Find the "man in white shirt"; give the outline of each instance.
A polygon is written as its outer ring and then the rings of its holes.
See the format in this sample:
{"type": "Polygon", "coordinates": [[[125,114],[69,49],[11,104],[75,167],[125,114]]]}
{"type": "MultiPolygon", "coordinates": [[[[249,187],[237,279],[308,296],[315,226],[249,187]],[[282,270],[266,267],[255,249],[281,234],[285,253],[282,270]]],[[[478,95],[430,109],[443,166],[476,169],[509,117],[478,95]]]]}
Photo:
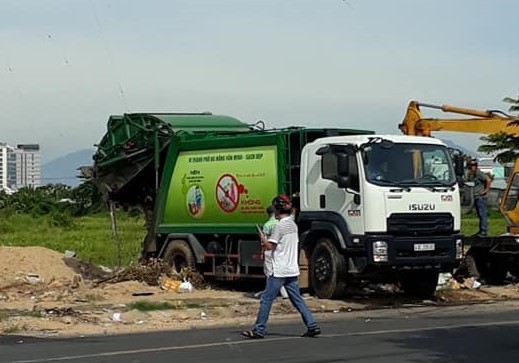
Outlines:
{"type": "Polygon", "coordinates": [[[267,323],[272,305],[282,286],[285,287],[292,304],[300,313],[307,330],[301,335],[305,337],[314,337],[322,333],[320,328],[319,328],[300,293],[298,278],[299,274],[298,257],[299,250],[298,245],[298,231],[297,226],[291,216],[292,207],[289,198],[285,195],[281,195],[273,199],[272,204],[276,211],[276,218],[280,221],[273,227],[272,234],[268,237],[263,233],[261,233],[262,247],[272,252],[272,269],[271,273],[267,278],[266,288],[261,297],[260,305],[255,325],[253,329],[241,333],[243,337],[252,339],[263,338],[266,333],[267,323]]]}
{"type": "MultiPolygon", "coordinates": [[[[278,223],[278,219],[276,218],[274,206],[270,205],[266,211],[269,217],[268,221],[263,225],[263,231],[264,235],[268,238],[272,233],[274,226],[278,223]]],[[[263,254],[264,273],[266,277],[272,275],[273,270],[272,263],[272,255],[273,251],[264,249],[263,254]]],[[[284,286],[281,286],[280,293],[283,299],[288,299],[288,294],[284,286]]],[[[264,291],[255,294],[253,297],[260,298],[264,291]]]]}

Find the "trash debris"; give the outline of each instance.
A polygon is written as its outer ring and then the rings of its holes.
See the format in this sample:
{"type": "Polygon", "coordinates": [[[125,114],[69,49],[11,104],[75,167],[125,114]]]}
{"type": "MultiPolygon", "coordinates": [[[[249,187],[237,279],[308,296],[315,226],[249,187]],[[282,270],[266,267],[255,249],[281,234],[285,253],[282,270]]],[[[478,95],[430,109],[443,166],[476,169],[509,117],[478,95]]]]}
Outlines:
{"type": "Polygon", "coordinates": [[[69,307],[67,308],[62,308],[54,307],[56,308],[43,309],[43,310],[39,312],[44,316],[53,316],[60,317],[71,316],[76,317],[81,315],[81,313],[69,307]]]}
{"type": "Polygon", "coordinates": [[[71,258],[76,256],[76,252],[74,251],[69,250],[65,250],[64,257],[67,258],[71,258]]]}
{"type": "Polygon", "coordinates": [[[181,293],[192,292],[194,288],[193,288],[192,284],[188,281],[184,280],[179,286],[177,290],[177,291],[181,293]]]}
{"type": "Polygon", "coordinates": [[[200,318],[203,320],[205,320],[207,318],[207,314],[206,313],[202,311],[200,314],[200,318]]]}
{"type": "Polygon", "coordinates": [[[99,267],[91,264],[92,263],[82,261],[75,257],[68,257],[64,256],[62,260],[63,260],[64,264],[70,268],[75,272],[80,275],[83,280],[88,281],[92,281],[104,278],[109,274],[105,272],[99,267]]]}
{"type": "Polygon", "coordinates": [[[132,293],[132,296],[150,296],[154,294],[153,292],[135,292],[137,293],[132,293]]]}
{"type": "Polygon", "coordinates": [[[472,278],[468,278],[464,279],[463,284],[460,286],[469,289],[477,289],[481,287],[482,285],[481,283],[476,280],[477,279],[470,277],[472,278]]]}
{"type": "Polygon", "coordinates": [[[388,293],[394,293],[399,290],[398,289],[396,285],[392,284],[380,284],[376,286],[377,288],[377,290],[388,293]]]}
{"type": "Polygon", "coordinates": [[[115,322],[119,322],[123,321],[121,319],[121,313],[113,313],[113,314],[111,319],[115,322]]]}
{"type": "Polygon", "coordinates": [[[28,273],[25,277],[25,281],[30,284],[35,285],[39,283],[43,283],[44,281],[44,279],[37,274],[32,273],[28,273]]]}
{"type": "Polygon", "coordinates": [[[177,291],[182,282],[180,280],[166,276],[167,275],[162,275],[159,279],[159,285],[162,290],[171,291],[177,291]]]}
{"type": "Polygon", "coordinates": [[[440,273],[438,278],[438,282],[437,284],[441,286],[444,285],[446,285],[452,278],[453,277],[451,273],[440,273]]]}
{"type": "Polygon", "coordinates": [[[458,281],[457,281],[453,278],[454,279],[449,280],[447,284],[446,285],[449,289],[454,290],[459,290],[461,287],[458,281]]]}
{"type": "Polygon", "coordinates": [[[109,274],[114,272],[113,271],[111,268],[101,265],[97,266],[104,272],[109,274]]]}

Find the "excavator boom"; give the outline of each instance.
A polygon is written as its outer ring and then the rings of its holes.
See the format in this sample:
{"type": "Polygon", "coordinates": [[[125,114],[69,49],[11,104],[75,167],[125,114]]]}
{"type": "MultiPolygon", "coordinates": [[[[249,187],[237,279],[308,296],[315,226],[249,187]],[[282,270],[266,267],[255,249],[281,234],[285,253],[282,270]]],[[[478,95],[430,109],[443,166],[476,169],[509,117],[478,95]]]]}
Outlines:
{"type": "Polygon", "coordinates": [[[404,134],[409,135],[426,136],[430,137],[432,132],[437,131],[464,132],[470,133],[491,134],[501,132],[515,135],[519,129],[510,122],[517,120],[501,111],[488,111],[462,108],[446,105],[439,106],[415,101],[411,101],[408,106],[406,114],[399,128],[404,134]],[[435,109],[438,109],[446,113],[461,114],[474,117],[471,118],[452,118],[448,119],[428,118],[424,118],[419,107],[435,109]]]}

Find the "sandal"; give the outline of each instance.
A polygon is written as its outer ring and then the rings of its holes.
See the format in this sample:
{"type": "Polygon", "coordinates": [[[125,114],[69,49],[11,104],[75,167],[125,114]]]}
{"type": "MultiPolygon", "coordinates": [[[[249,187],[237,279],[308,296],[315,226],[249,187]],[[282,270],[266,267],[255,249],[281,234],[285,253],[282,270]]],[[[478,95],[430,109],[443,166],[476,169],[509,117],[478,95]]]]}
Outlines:
{"type": "Polygon", "coordinates": [[[262,339],[265,337],[263,336],[258,334],[256,331],[252,330],[247,330],[249,331],[242,331],[241,333],[242,337],[249,339],[262,339]]]}
{"type": "Polygon", "coordinates": [[[321,334],[321,328],[319,327],[314,327],[316,328],[309,329],[300,336],[302,337],[315,337],[321,334]]]}

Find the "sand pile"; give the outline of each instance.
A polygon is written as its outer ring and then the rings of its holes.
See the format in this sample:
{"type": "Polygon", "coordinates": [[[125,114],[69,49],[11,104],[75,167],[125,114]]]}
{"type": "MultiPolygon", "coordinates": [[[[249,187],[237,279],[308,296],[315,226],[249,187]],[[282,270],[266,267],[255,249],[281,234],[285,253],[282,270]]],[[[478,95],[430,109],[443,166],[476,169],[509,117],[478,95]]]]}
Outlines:
{"type": "Polygon", "coordinates": [[[0,288],[9,284],[26,279],[28,276],[39,277],[44,283],[48,283],[54,280],[73,280],[76,273],[63,262],[63,254],[43,247],[6,247],[0,246],[0,288]]]}

